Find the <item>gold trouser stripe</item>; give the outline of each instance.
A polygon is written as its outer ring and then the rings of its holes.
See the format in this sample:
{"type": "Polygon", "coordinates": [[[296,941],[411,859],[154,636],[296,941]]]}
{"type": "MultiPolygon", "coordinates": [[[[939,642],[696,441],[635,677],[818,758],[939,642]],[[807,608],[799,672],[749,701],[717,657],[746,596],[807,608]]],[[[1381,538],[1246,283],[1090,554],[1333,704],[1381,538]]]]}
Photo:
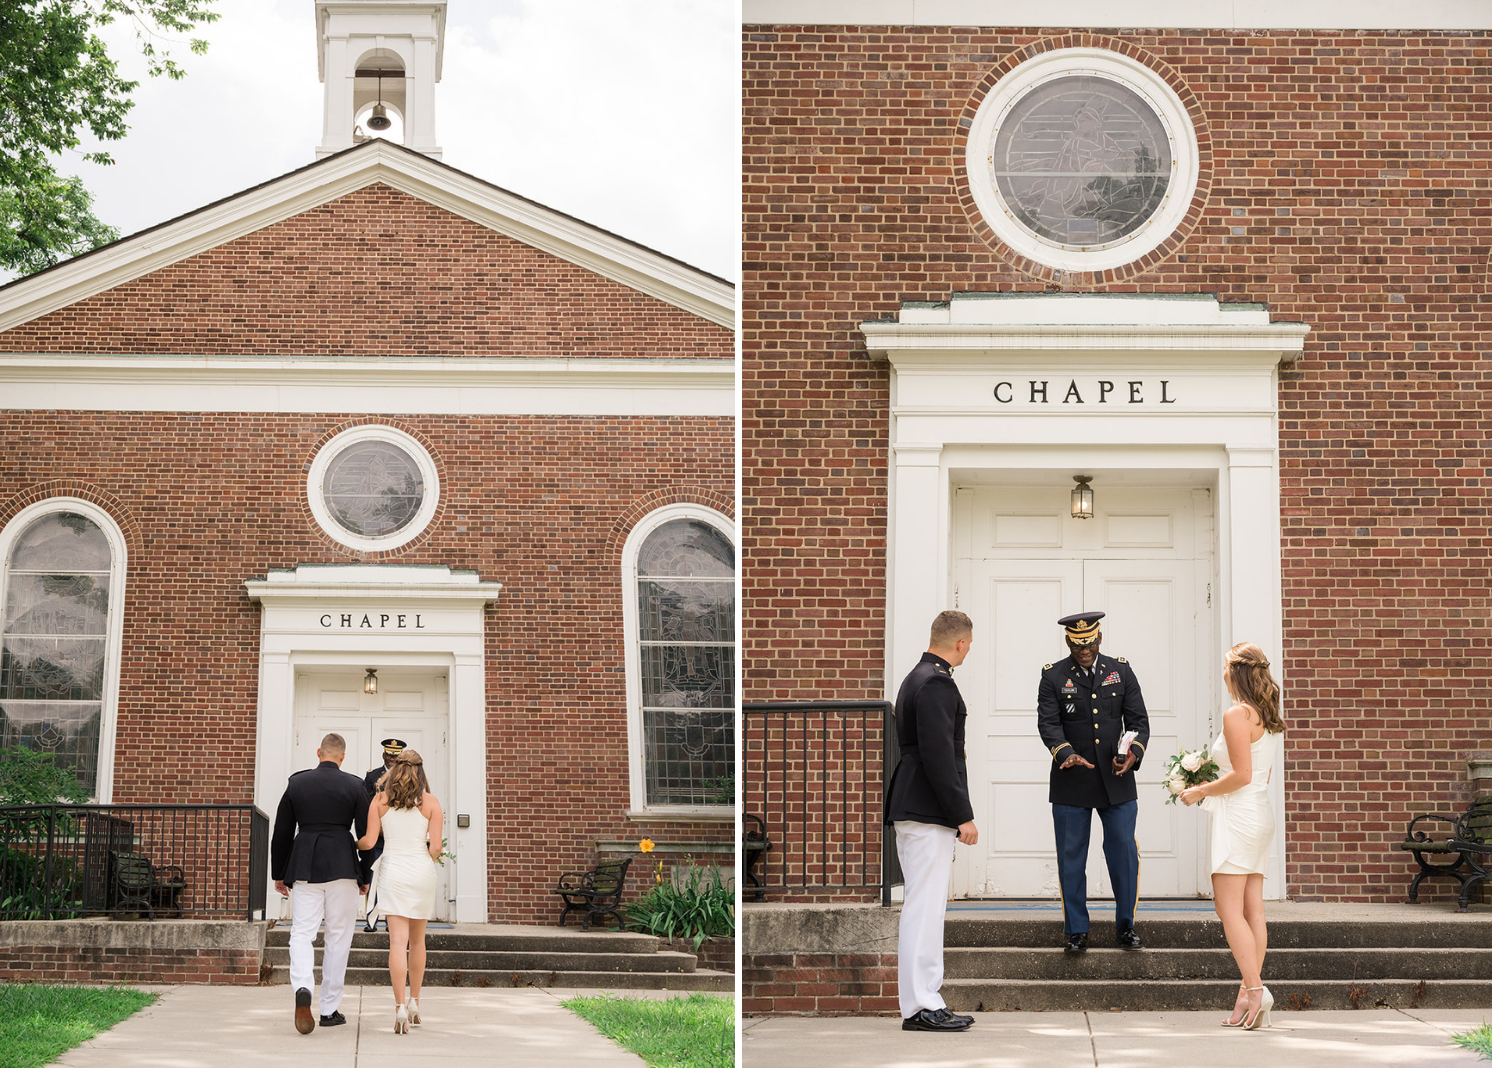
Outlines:
{"type": "Polygon", "coordinates": [[[1140,872],[1140,860],[1139,841],[1137,836],[1134,840],[1137,854],[1137,876],[1136,874],[1137,887],[1135,895],[1135,900],[1132,907],[1132,923],[1134,920],[1138,906],[1139,896],[1140,872]]]}

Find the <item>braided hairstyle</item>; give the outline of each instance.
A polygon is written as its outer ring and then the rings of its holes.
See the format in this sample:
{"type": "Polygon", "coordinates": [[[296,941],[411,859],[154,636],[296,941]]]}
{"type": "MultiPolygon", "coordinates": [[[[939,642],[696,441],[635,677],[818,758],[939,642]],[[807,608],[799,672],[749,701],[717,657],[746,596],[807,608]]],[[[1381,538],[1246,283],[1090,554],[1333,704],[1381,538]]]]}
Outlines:
{"type": "Polygon", "coordinates": [[[387,805],[393,809],[404,809],[419,808],[429,787],[421,756],[413,749],[406,749],[397,755],[389,768],[379,781],[377,788],[385,793],[387,805]]]}
{"type": "Polygon", "coordinates": [[[1237,701],[1252,706],[1257,712],[1262,726],[1271,733],[1284,733],[1286,726],[1280,715],[1280,688],[1269,672],[1269,662],[1264,652],[1255,644],[1241,642],[1230,649],[1225,658],[1228,671],[1227,685],[1231,696],[1237,701]]]}

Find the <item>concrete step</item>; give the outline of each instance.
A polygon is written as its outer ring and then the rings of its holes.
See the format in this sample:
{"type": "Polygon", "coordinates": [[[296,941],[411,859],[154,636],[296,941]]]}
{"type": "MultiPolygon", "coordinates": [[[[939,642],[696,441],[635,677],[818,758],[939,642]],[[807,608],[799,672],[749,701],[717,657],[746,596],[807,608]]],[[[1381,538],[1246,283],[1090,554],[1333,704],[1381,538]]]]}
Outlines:
{"type": "MultiPolygon", "coordinates": [[[[1175,980],[1227,980],[1239,976],[1231,952],[1221,944],[1212,949],[1151,948],[1127,952],[1108,944],[1081,954],[1066,954],[1059,948],[947,948],[944,955],[945,980],[962,979],[1129,982],[1175,980]]],[[[1423,979],[1489,981],[1492,956],[1488,948],[1411,949],[1407,948],[1283,948],[1279,946],[1266,957],[1263,976],[1269,983],[1304,980],[1361,983],[1371,978],[1379,982],[1423,979]]]]}
{"type": "MultiPolygon", "coordinates": [[[[1362,920],[1345,924],[1323,920],[1280,920],[1268,917],[1269,944],[1276,949],[1365,948],[1490,948],[1491,926],[1490,922],[1420,923],[1362,920]]],[[[1050,949],[1059,951],[1064,939],[1059,913],[1045,918],[1022,915],[973,917],[949,912],[945,928],[946,947],[993,947],[1050,949]]],[[[1137,914],[1136,929],[1146,946],[1154,948],[1213,949],[1224,947],[1223,929],[1217,917],[1210,912],[1190,917],[1155,918],[1137,914]]],[[[1114,925],[1095,916],[1089,933],[1096,949],[1114,946],[1114,925]]]]}
{"type": "MultiPolygon", "coordinates": [[[[650,989],[723,992],[733,992],[735,979],[733,972],[702,970],[688,972],[596,971],[503,971],[452,969],[435,969],[429,965],[423,980],[424,987],[523,987],[527,986],[576,989],[650,989]]],[[[346,986],[388,986],[391,978],[384,964],[379,967],[349,967],[346,972],[346,986]]],[[[289,970],[283,965],[273,965],[268,980],[271,985],[285,985],[290,983],[289,970]]],[[[315,979],[321,983],[322,968],[314,968],[315,979]]]]}
{"type": "MultiPolygon", "coordinates": [[[[429,942],[426,967],[430,970],[545,972],[557,971],[626,972],[663,972],[686,973],[696,970],[697,960],[693,954],[674,952],[656,952],[638,953],[518,952],[475,950],[435,950],[429,942]]],[[[378,948],[353,948],[350,953],[349,967],[386,968],[389,950],[383,946],[378,948]]],[[[267,946],[263,961],[277,967],[289,965],[289,948],[267,946]]],[[[315,945],[315,961],[321,963],[323,951],[321,945],[315,945]]]]}
{"type": "MultiPolygon", "coordinates": [[[[958,1012],[995,1011],[1154,1011],[1229,1010],[1237,996],[1238,980],[1165,980],[1122,983],[1118,980],[945,979],[942,992],[949,1008],[958,1012]]],[[[1275,998],[1274,1013],[1302,1010],[1373,1008],[1474,1009],[1491,1007],[1491,984],[1487,981],[1457,979],[1449,980],[1295,980],[1269,983],[1275,998]]]]}
{"type": "MultiPolygon", "coordinates": [[[[426,944],[429,950],[472,950],[517,952],[652,953],[662,948],[663,940],[655,936],[628,932],[600,931],[581,932],[575,929],[553,930],[546,928],[528,928],[503,932],[458,931],[429,928],[426,934],[426,944]]],[[[374,933],[365,933],[362,928],[356,930],[352,944],[355,949],[384,948],[388,945],[388,933],[382,928],[374,933]]],[[[290,926],[278,925],[267,932],[266,947],[286,947],[290,939],[290,926]]],[[[322,931],[315,940],[315,945],[322,945],[322,931]]]]}

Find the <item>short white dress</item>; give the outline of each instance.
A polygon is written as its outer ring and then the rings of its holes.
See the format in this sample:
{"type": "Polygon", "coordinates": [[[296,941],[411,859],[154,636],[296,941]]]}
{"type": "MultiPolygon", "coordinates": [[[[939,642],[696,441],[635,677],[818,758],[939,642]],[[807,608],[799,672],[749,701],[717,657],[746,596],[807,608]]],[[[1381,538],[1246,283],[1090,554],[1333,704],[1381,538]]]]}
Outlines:
{"type": "MultiPolygon", "coordinates": [[[[1274,827],[1274,817],[1269,798],[1268,787],[1275,756],[1278,750],[1277,736],[1266,730],[1259,739],[1251,744],[1251,782],[1231,793],[1204,797],[1201,804],[1211,819],[1209,836],[1210,872],[1216,874],[1265,874],[1268,868],[1274,827]]],[[[1226,775],[1231,768],[1226,740],[1221,732],[1211,750],[1211,756],[1226,775]]]]}
{"type": "Polygon", "coordinates": [[[381,830],[385,840],[385,847],[380,859],[380,870],[376,907],[379,913],[414,919],[430,919],[434,917],[437,879],[437,865],[428,852],[427,839],[428,820],[418,808],[390,809],[381,819],[381,830]]]}

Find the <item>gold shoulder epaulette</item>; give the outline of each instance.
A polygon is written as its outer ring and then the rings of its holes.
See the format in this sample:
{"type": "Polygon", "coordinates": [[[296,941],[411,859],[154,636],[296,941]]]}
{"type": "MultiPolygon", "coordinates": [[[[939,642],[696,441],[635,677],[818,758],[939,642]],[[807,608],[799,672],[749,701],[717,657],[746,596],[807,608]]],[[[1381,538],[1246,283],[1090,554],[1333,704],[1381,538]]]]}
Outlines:
{"type": "Polygon", "coordinates": [[[1042,670],[1044,671],[1051,670],[1055,666],[1051,663],[1047,663],[1049,664],[1045,664],[1042,670]]]}
{"type": "Polygon", "coordinates": [[[1120,663],[1127,663],[1126,657],[1120,656],[1115,656],[1114,658],[1120,663]]]}

